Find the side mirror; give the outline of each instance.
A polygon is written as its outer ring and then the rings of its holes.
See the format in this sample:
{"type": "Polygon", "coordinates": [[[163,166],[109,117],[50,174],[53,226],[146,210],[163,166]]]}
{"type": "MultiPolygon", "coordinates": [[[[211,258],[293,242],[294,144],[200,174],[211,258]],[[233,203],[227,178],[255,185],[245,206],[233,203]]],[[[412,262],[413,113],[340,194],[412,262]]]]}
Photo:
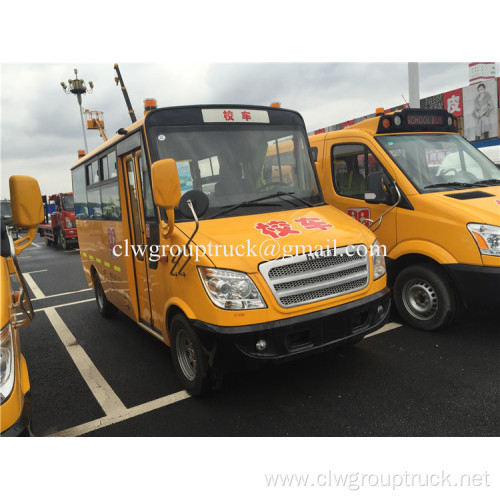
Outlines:
{"type": "Polygon", "coordinates": [[[41,192],[37,180],[31,177],[18,175],[14,175],[9,178],[9,184],[11,201],[13,224],[17,227],[24,227],[28,228],[27,235],[15,241],[16,254],[18,254],[24,249],[31,244],[36,234],[38,225],[44,220],[44,216],[41,192]]]}
{"type": "Polygon", "coordinates": [[[170,158],[157,161],[152,166],[152,181],[153,197],[155,204],[166,210],[168,221],[168,228],[163,228],[163,235],[165,238],[170,236],[174,229],[174,207],[178,206],[181,196],[180,183],[176,163],[174,159],[170,158]]]}
{"type": "Polygon", "coordinates": [[[373,172],[367,175],[366,184],[365,201],[370,204],[392,204],[395,202],[396,192],[393,185],[385,173],[381,172],[373,172]]]}

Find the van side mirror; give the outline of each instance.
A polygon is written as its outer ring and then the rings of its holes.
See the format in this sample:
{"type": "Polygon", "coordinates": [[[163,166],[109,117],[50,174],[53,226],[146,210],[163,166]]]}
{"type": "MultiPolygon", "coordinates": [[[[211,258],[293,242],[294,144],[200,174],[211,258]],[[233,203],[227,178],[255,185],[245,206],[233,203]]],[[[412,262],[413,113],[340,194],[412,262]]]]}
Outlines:
{"type": "Polygon", "coordinates": [[[174,229],[174,207],[178,206],[181,196],[180,183],[176,163],[174,159],[170,158],[157,161],[152,165],[152,180],[153,198],[156,205],[165,209],[168,219],[168,228],[162,228],[165,239],[170,236],[174,229]]]}
{"type": "Polygon", "coordinates": [[[11,201],[13,224],[17,227],[24,227],[28,229],[27,234],[14,242],[17,255],[24,249],[31,244],[36,234],[38,225],[44,220],[44,216],[41,192],[38,183],[34,178],[28,176],[14,175],[9,178],[9,184],[11,201]]]}
{"type": "Polygon", "coordinates": [[[397,194],[393,185],[385,173],[381,172],[373,172],[368,174],[366,181],[365,201],[370,204],[394,204],[397,198],[397,194]]]}

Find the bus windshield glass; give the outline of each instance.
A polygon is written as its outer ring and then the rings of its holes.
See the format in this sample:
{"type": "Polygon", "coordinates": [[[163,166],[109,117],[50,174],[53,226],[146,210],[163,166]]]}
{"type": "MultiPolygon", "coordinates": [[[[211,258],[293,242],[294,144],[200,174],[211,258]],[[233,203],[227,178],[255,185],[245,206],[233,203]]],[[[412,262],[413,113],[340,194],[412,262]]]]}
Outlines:
{"type": "MultiPolygon", "coordinates": [[[[307,139],[302,129],[293,125],[211,126],[193,126],[184,127],[154,127],[149,134],[155,144],[152,149],[158,156],[152,160],[173,158],[177,164],[182,194],[191,190],[203,191],[209,198],[209,208],[203,218],[223,216],[228,217],[253,213],[287,210],[299,207],[324,204],[309,155],[307,139]]],[[[176,211],[176,220],[183,220],[183,216],[176,211]]]]}
{"type": "Polygon", "coordinates": [[[427,192],[444,191],[452,189],[466,189],[496,185],[500,184],[500,172],[490,160],[461,136],[453,134],[436,134],[420,133],[376,136],[377,140],[388,154],[420,192],[427,192]]]}
{"type": "Polygon", "coordinates": [[[62,195],[62,204],[63,210],[68,211],[70,212],[75,210],[74,204],[74,200],[73,195],[62,195]]]}

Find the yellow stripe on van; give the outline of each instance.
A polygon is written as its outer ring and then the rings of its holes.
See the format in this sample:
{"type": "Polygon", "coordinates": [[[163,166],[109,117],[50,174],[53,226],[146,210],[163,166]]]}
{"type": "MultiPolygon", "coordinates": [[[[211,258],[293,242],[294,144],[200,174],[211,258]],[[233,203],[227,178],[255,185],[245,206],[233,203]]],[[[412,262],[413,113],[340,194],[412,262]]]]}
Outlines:
{"type": "Polygon", "coordinates": [[[115,266],[113,267],[115,271],[120,272],[121,272],[121,268],[117,266],[115,266]]]}

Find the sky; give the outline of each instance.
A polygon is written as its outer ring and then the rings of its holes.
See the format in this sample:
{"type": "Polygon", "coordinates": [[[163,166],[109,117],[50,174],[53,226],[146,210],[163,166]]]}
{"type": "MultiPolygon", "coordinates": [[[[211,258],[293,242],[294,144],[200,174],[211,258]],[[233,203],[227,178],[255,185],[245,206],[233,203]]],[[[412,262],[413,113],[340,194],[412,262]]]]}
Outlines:
{"type": "MultiPolygon", "coordinates": [[[[408,64],[404,62],[361,63],[341,62],[272,62],[221,63],[195,62],[136,63],[115,61],[87,63],[76,60],[70,63],[12,62],[1,66],[1,125],[2,199],[8,197],[8,177],[13,174],[32,175],[39,181],[42,194],[72,191],[70,167],[76,161],[78,150],[85,148],[79,107],[75,96],[65,94],[59,82],[74,78],[74,68],[78,69],[78,77],[94,84],[94,92],[83,96],[82,108],[103,112],[106,133],[110,138],[120,128],[131,124],[121,88],[115,84],[114,62],[118,62],[136,117],[143,116],[143,99],[155,96],[159,107],[186,104],[246,104],[269,105],[275,101],[281,102],[282,107],[300,111],[309,131],[373,113],[376,107],[388,108],[402,104],[408,99],[408,64]]],[[[441,63],[419,63],[420,96],[424,97],[466,86],[468,82],[468,62],[441,63]]],[[[85,130],[89,151],[103,143],[97,130],[85,130]]]]}

